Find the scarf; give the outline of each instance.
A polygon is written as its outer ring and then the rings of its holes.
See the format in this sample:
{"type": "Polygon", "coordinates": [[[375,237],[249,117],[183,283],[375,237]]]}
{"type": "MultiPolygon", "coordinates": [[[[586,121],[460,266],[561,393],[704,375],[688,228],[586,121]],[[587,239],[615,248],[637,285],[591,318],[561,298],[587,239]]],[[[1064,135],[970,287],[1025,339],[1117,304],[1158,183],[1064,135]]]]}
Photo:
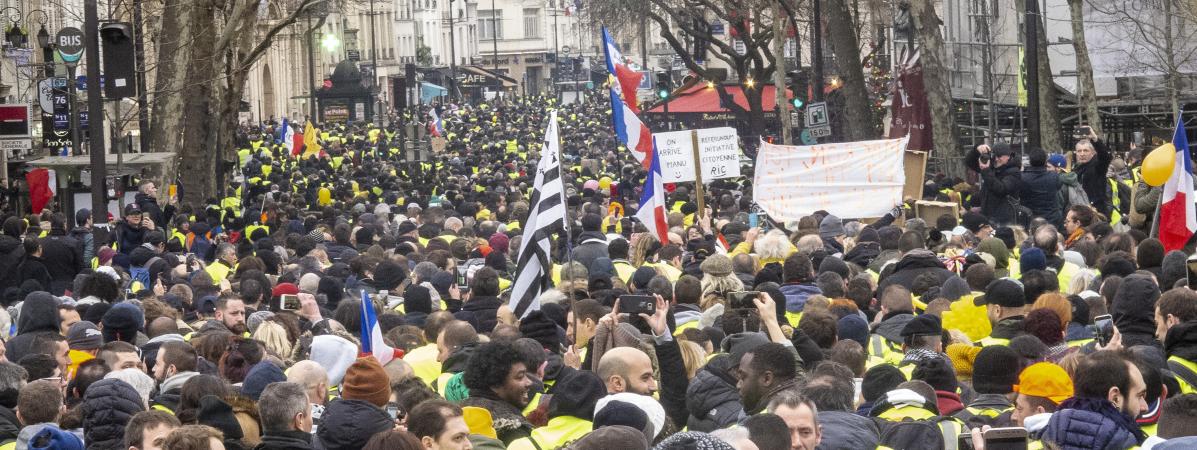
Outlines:
{"type": "Polygon", "coordinates": [[[921,348],[908,349],[901,363],[911,362],[916,364],[922,361],[940,357],[940,354],[933,351],[921,348]]]}
{"type": "Polygon", "coordinates": [[[1065,241],[1064,245],[1065,249],[1071,248],[1085,233],[1085,229],[1078,227],[1065,241]]]}

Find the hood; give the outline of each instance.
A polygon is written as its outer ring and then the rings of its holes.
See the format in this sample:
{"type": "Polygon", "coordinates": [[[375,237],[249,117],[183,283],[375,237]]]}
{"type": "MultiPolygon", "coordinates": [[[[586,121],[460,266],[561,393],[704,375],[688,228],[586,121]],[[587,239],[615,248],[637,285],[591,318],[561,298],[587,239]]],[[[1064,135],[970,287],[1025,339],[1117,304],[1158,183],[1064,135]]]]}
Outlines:
{"type": "Polygon", "coordinates": [[[172,341],[180,342],[184,342],[185,340],[183,336],[179,334],[175,333],[169,333],[152,338],[147,341],[146,345],[153,344],[159,344],[172,341]]]}
{"type": "Polygon", "coordinates": [[[697,305],[683,304],[677,304],[674,308],[674,320],[677,327],[690,322],[699,321],[702,316],[702,312],[697,305]]]}
{"type": "Polygon", "coordinates": [[[176,374],[168,378],[161,383],[159,390],[159,392],[164,393],[177,389],[181,389],[182,385],[192,377],[199,375],[199,373],[194,371],[184,371],[176,374]]]}
{"type": "Polygon", "coordinates": [[[18,335],[23,334],[42,331],[60,332],[60,317],[58,313],[58,301],[52,294],[42,291],[29,293],[22,305],[17,323],[18,335]]]}
{"type": "Polygon", "coordinates": [[[1003,241],[999,239],[990,237],[980,242],[977,250],[992,255],[995,260],[995,269],[1001,270],[1009,267],[1009,250],[1003,241]]]}
{"type": "Polygon", "coordinates": [[[1130,334],[1140,334],[1153,335],[1155,331],[1154,314],[1155,305],[1160,295],[1160,291],[1152,279],[1142,276],[1135,276],[1131,275],[1124,279],[1115,296],[1111,306],[1111,313],[1115,324],[1123,336],[1130,334]]]}
{"type": "Polygon", "coordinates": [[[1063,184],[1069,186],[1079,186],[1079,179],[1078,175],[1074,172],[1063,172],[1058,174],[1058,177],[1063,184]]]}
{"type": "Polygon", "coordinates": [[[813,295],[821,295],[821,290],[813,284],[803,283],[784,284],[779,288],[786,298],[786,311],[795,313],[802,312],[808,298],[813,295]]]}
{"type": "Polygon", "coordinates": [[[729,381],[730,356],[723,354],[713,359],[697,373],[690,383],[686,391],[686,406],[693,416],[699,419],[704,419],[725,411],[717,411],[720,408],[744,410],[734,380],[729,381]]]}
{"type": "Polygon", "coordinates": [[[7,255],[19,248],[23,250],[22,241],[19,239],[6,235],[0,235],[0,253],[7,255]]]}
{"type": "Polygon", "coordinates": [[[394,422],[384,410],[365,401],[359,400],[346,400],[342,399],[333,402],[327,407],[323,415],[316,435],[327,450],[355,450],[363,448],[368,440],[377,433],[390,430],[394,427],[394,422]]]}
{"type": "Polygon", "coordinates": [[[139,205],[146,203],[157,203],[157,199],[154,197],[140,192],[135,195],[135,203],[139,205]]]}
{"type": "Polygon", "coordinates": [[[849,450],[877,448],[880,442],[878,437],[880,432],[876,423],[870,419],[851,412],[837,411],[818,411],[818,421],[822,429],[822,440],[816,449],[821,450],[849,450]]]}
{"type": "Polygon", "coordinates": [[[936,400],[938,409],[942,415],[950,415],[964,408],[959,395],[953,392],[941,391],[937,390],[936,393],[937,398],[936,400]]]}
{"type": "Polygon", "coordinates": [[[1167,440],[1152,447],[1152,450],[1184,450],[1197,448],[1197,436],[1186,436],[1182,437],[1178,437],[1167,440]]]}
{"type": "Polygon", "coordinates": [[[896,264],[894,271],[896,273],[905,270],[910,270],[926,268],[944,268],[943,264],[934,253],[926,250],[916,249],[909,252],[900,259],[896,264]]]}
{"type": "Polygon", "coordinates": [[[463,372],[466,368],[468,361],[478,347],[478,343],[470,343],[462,346],[452,352],[442,364],[442,373],[452,373],[454,374],[463,372]]]}
{"type": "Polygon", "coordinates": [[[901,333],[902,329],[914,318],[913,314],[907,313],[899,313],[883,320],[875,329],[875,333],[893,342],[902,342],[901,333]]]}
{"type": "Polygon", "coordinates": [[[1164,343],[1164,347],[1165,351],[1168,356],[1176,356],[1189,361],[1197,361],[1197,322],[1191,321],[1180,323],[1174,326],[1167,331],[1164,343]]]}
{"type": "Polygon", "coordinates": [[[879,243],[875,242],[859,242],[843,256],[843,260],[857,265],[861,267],[866,267],[876,259],[880,255],[881,251],[879,243]]]}

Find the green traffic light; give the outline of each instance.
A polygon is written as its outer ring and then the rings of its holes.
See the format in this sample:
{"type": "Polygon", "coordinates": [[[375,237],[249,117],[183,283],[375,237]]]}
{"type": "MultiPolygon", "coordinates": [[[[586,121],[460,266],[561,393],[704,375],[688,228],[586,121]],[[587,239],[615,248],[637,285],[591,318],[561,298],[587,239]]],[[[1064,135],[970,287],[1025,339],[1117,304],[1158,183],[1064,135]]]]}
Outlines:
{"type": "Polygon", "coordinates": [[[658,90],[658,95],[661,99],[665,99],[669,97],[669,92],[666,90],[658,90]]]}
{"type": "Polygon", "coordinates": [[[796,108],[801,108],[805,105],[803,100],[798,98],[794,98],[792,101],[793,106],[796,108]]]}

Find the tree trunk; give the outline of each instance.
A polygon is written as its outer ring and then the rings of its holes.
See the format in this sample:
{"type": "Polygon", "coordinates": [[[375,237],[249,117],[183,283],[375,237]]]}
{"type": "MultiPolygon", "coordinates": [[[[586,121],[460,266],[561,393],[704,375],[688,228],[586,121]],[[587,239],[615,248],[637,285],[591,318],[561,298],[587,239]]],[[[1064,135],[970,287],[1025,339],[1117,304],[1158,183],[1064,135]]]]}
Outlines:
{"type": "Polygon", "coordinates": [[[1103,135],[1101,118],[1097,106],[1095,87],[1092,64],[1088,54],[1087,43],[1084,32],[1083,0],[1068,0],[1071,16],[1073,48],[1075,53],[1078,84],[1078,105],[1086,124],[1091,127],[1096,134],[1103,135]]]}
{"type": "Polygon", "coordinates": [[[216,40],[215,6],[211,0],[202,0],[193,2],[191,20],[195,31],[192,35],[192,54],[187,67],[189,79],[196,81],[187,84],[181,95],[188,100],[182,110],[186,125],[183,129],[180,156],[180,171],[182,182],[186,187],[184,201],[199,206],[207,198],[216,194],[214,143],[209,141],[217,127],[216,123],[225,112],[214,107],[214,86],[220,75],[216,68],[215,44],[216,40]]]}
{"type": "Polygon", "coordinates": [[[165,0],[161,23],[161,29],[156,42],[158,53],[156,60],[154,94],[152,104],[151,126],[149,131],[150,147],[153,151],[179,153],[181,149],[184,124],[183,117],[183,90],[191,76],[188,67],[193,46],[186,43],[193,37],[190,0],[165,0]]]}
{"type": "Polygon", "coordinates": [[[827,23],[827,35],[833,50],[838,71],[843,84],[843,92],[845,100],[845,114],[851,118],[851,125],[842,132],[849,141],[857,141],[875,139],[878,135],[878,124],[874,117],[870,102],[868,91],[866,87],[855,25],[845,0],[826,0],[825,15],[827,23]]]}
{"type": "Polygon", "coordinates": [[[1037,30],[1038,36],[1037,40],[1038,46],[1037,56],[1038,62],[1038,77],[1040,97],[1040,132],[1042,148],[1050,153],[1063,151],[1063,137],[1061,133],[1061,119],[1059,109],[1059,98],[1051,68],[1044,22],[1041,18],[1037,30]]]}
{"type": "MultiPolygon", "coordinates": [[[[931,116],[934,150],[951,161],[957,161],[963,152],[959,145],[954,120],[954,112],[948,72],[946,65],[946,50],[940,30],[940,20],[935,13],[933,0],[912,0],[910,9],[915,35],[920,46],[920,60],[923,67],[924,80],[931,116]]],[[[950,172],[961,173],[963,169],[952,166],[950,172]]]]}
{"type": "Polygon", "coordinates": [[[772,26],[773,34],[772,49],[775,60],[774,78],[776,107],[779,117],[781,142],[785,145],[790,145],[792,141],[791,134],[792,125],[790,119],[789,104],[786,94],[786,68],[785,47],[787,39],[785,16],[780,2],[774,6],[772,18],[773,22],[772,26]]]}

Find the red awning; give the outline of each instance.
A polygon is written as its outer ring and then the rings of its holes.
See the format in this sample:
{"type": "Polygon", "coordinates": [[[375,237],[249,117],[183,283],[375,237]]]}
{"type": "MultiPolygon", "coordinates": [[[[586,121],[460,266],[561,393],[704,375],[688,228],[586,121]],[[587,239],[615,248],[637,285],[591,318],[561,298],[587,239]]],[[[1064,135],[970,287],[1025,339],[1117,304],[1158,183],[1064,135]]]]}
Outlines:
{"type": "MultiPolygon", "coordinates": [[[[670,113],[730,113],[730,110],[720,106],[719,93],[715,87],[709,87],[705,84],[697,84],[674,96],[668,103],[668,109],[670,113]]],[[[772,111],[776,109],[775,94],[775,88],[772,84],[764,85],[757,84],[756,89],[762,89],[762,110],[767,111],[772,111]]],[[[736,103],[745,110],[749,109],[742,86],[738,85],[723,87],[733,98],[736,103]]],[[[664,103],[659,103],[646,113],[664,113],[664,103]]],[[[787,89],[786,94],[788,98],[793,98],[792,92],[787,89]]]]}

